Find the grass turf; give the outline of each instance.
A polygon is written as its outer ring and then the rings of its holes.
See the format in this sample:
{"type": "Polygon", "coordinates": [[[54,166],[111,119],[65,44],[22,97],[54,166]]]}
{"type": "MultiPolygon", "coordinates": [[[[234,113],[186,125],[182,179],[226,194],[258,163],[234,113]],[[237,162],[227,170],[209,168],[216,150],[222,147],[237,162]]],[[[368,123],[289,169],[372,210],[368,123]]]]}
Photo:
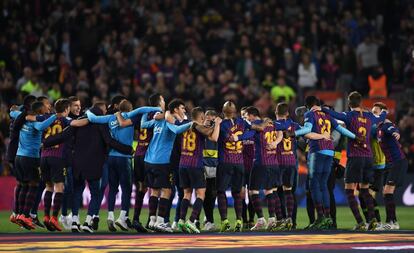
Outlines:
{"type": "MultiPolygon", "coordinates": [[[[404,230],[414,230],[413,208],[409,207],[397,207],[397,215],[401,229],[404,230]]],[[[337,207],[337,221],[339,229],[351,229],[355,225],[355,221],[348,207],[337,207]]],[[[27,232],[27,230],[20,228],[16,225],[9,222],[10,211],[0,211],[0,233],[4,233],[27,232]]],[[[308,225],[308,218],[305,208],[299,208],[297,217],[298,229],[301,229],[308,225]]],[[[100,215],[100,223],[98,232],[108,232],[106,222],[107,214],[106,210],[101,210],[100,215]]],[[[228,217],[233,227],[233,225],[235,218],[234,208],[229,208],[228,213],[228,217]]],[[[143,208],[141,215],[141,222],[147,221],[148,213],[148,208],[143,208]]],[[[217,207],[214,213],[216,226],[219,227],[220,223],[220,218],[217,207]]],[[[86,216],[86,210],[82,209],[80,213],[81,224],[83,222],[86,216]]],[[[48,232],[46,229],[38,228],[33,232],[38,232],[42,233],[48,232]]],[[[380,209],[381,217],[385,222],[385,212],[383,208],[380,209]]],[[[175,213],[175,208],[171,212],[171,220],[173,220],[175,213]]],[[[43,215],[42,211],[39,211],[39,218],[42,222],[43,215]]],[[[133,209],[130,210],[130,217],[132,220],[133,214],[133,209]]],[[[115,213],[115,218],[117,218],[119,214],[119,209],[115,213]]],[[[192,208],[190,208],[187,216],[189,217],[192,208]]],[[[267,216],[267,209],[264,209],[265,216],[267,216]]],[[[200,216],[202,220],[204,216],[203,212],[200,216]]]]}

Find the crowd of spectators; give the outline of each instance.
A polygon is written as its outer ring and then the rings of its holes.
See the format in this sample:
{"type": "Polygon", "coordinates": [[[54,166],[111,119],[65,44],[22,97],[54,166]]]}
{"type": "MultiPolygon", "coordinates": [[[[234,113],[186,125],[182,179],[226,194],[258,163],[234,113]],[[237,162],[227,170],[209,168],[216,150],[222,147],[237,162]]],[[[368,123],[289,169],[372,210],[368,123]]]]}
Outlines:
{"type": "MultiPolygon", "coordinates": [[[[286,101],[295,106],[301,100],[306,92],[313,90],[339,90],[345,92],[356,89],[365,95],[369,94],[369,77],[376,79],[385,77],[388,92],[394,92],[396,83],[406,89],[414,89],[414,61],[411,53],[414,48],[414,2],[409,0],[250,0],[242,1],[220,0],[140,0],[62,1],[34,0],[30,1],[4,0],[0,2],[0,26],[2,30],[0,36],[0,153],[4,150],[4,140],[8,134],[8,106],[21,102],[23,96],[28,93],[36,95],[46,94],[51,100],[76,95],[85,107],[98,100],[108,100],[115,94],[122,94],[138,105],[144,105],[149,94],[160,91],[166,98],[182,97],[190,107],[196,105],[219,108],[224,100],[231,99],[240,105],[254,104],[264,113],[270,113],[278,101],[286,101]]],[[[402,117],[400,125],[405,132],[403,141],[412,154],[413,120],[413,108],[402,117]]]]}

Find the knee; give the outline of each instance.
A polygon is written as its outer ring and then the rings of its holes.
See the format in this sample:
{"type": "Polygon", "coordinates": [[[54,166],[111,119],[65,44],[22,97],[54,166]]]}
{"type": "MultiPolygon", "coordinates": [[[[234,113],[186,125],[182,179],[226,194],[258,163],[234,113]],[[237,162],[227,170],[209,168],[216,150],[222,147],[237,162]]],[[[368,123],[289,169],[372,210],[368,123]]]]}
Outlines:
{"type": "Polygon", "coordinates": [[[159,197],[160,195],[160,189],[156,189],[152,188],[151,191],[151,196],[155,197],[159,197]]]}
{"type": "Polygon", "coordinates": [[[250,190],[249,193],[250,196],[254,195],[259,194],[259,191],[255,190],[250,190]]]}
{"type": "Polygon", "coordinates": [[[59,183],[55,184],[54,188],[55,192],[63,193],[62,192],[64,191],[64,183],[59,183]]]}
{"type": "Polygon", "coordinates": [[[163,188],[161,192],[161,198],[170,198],[171,194],[171,189],[169,188],[163,188]]]}
{"type": "Polygon", "coordinates": [[[183,195],[183,199],[185,199],[190,200],[191,198],[192,193],[191,190],[185,190],[183,195]]]}
{"type": "Polygon", "coordinates": [[[387,184],[385,186],[384,185],[383,194],[393,194],[395,189],[395,187],[396,186],[387,184]]]}
{"type": "Polygon", "coordinates": [[[204,200],[206,193],[205,189],[198,189],[197,188],[196,193],[197,198],[199,198],[203,200],[204,200]]]}
{"type": "Polygon", "coordinates": [[[355,190],[356,186],[356,184],[352,183],[346,183],[345,185],[345,189],[355,190]]]}
{"type": "Polygon", "coordinates": [[[46,182],[46,183],[45,187],[46,191],[50,191],[53,192],[54,188],[54,187],[53,183],[49,182],[46,182]]]}
{"type": "MultiPolygon", "coordinates": [[[[273,192],[272,190],[271,190],[265,190],[265,194],[266,196],[274,193],[273,192]]],[[[257,194],[258,194],[258,193],[257,192],[257,194]]]]}

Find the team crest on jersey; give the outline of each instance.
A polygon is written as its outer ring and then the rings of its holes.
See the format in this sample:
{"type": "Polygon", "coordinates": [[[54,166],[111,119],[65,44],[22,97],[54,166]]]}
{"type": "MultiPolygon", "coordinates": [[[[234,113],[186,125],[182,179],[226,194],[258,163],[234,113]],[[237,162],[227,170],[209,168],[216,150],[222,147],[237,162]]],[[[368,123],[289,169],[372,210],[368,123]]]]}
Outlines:
{"type": "Polygon", "coordinates": [[[155,127],[153,131],[155,135],[156,132],[157,134],[158,132],[158,134],[162,132],[162,127],[155,127]]]}
{"type": "Polygon", "coordinates": [[[115,121],[112,121],[109,123],[111,128],[118,126],[119,124],[117,120],[113,120],[115,121]]]}

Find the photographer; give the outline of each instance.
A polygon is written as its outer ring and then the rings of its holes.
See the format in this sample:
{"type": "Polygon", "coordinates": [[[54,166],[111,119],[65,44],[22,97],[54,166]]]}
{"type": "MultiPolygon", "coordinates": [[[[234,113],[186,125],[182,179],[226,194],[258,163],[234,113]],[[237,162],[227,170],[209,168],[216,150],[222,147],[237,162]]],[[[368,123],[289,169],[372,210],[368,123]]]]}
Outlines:
{"type": "MultiPolygon", "coordinates": [[[[204,210],[205,214],[205,220],[204,231],[215,231],[214,216],[213,215],[217,193],[216,186],[216,173],[218,162],[218,148],[217,143],[206,139],[203,154],[204,159],[203,160],[205,170],[206,180],[206,188],[205,199],[203,205],[204,210]]],[[[217,116],[217,112],[213,110],[207,110],[205,114],[205,126],[214,127],[214,121],[217,116]]]]}

